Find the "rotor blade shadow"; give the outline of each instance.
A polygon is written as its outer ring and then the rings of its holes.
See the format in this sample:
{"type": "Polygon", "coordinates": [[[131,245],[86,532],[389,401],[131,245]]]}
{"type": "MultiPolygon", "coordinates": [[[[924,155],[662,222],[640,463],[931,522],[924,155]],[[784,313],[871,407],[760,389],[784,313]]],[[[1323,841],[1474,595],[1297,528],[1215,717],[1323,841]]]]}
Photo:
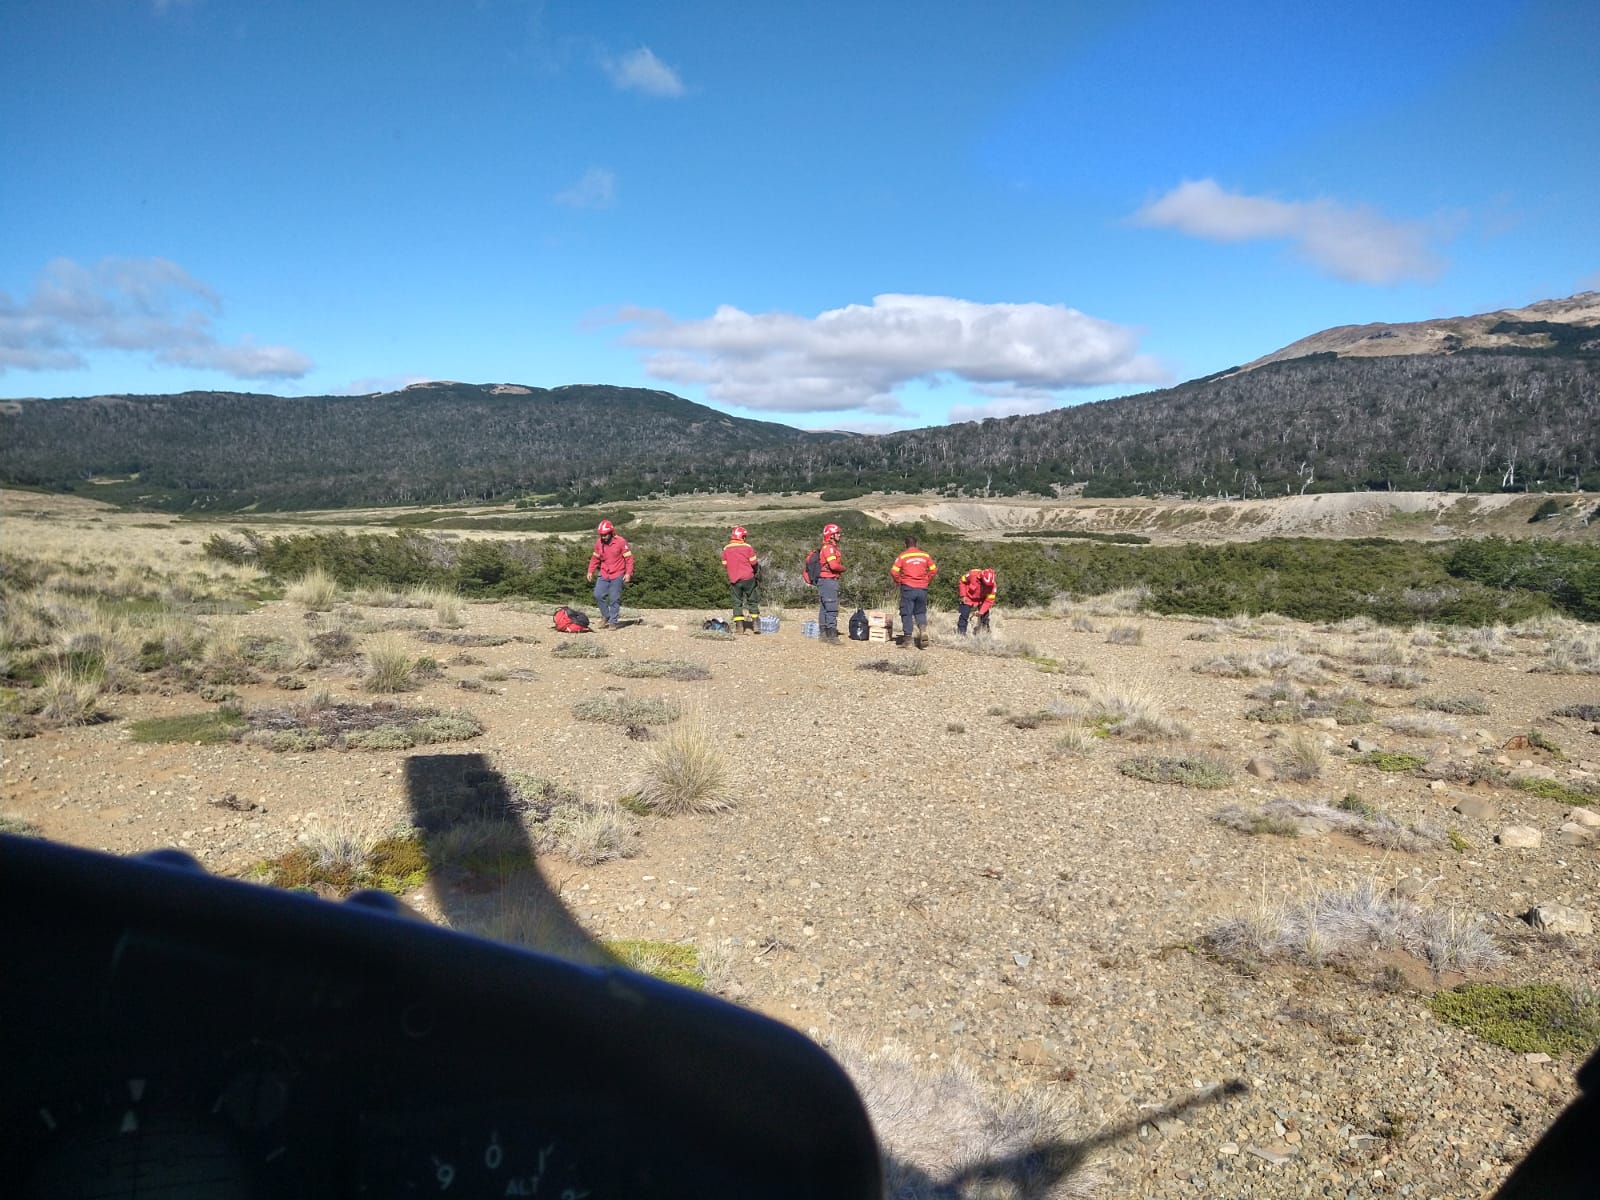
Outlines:
{"type": "Polygon", "coordinates": [[[482,754],[410,755],[405,761],[405,787],[413,825],[421,832],[434,897],[450,927],[583,964],[615,966],[618,960],[576,921],[542,870],[524,818],[535,804],[520,795],[482,754]]]}

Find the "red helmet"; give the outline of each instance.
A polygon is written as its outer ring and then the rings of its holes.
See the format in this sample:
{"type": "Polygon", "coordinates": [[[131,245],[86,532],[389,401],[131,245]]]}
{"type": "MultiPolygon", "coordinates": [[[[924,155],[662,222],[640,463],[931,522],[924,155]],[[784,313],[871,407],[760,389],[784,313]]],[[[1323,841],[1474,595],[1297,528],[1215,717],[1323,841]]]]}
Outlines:
{"type": "Polygon", "coordinates": [[[842,532],[841,528],[837,524],[829,523],[824,526],[822,533],[822,537],[824,541],[838,538],[842,532]]]}
{"type": "Polygon", "coordinates": [[[995,571],[992,569],[984,569],[981,573],[980,578],[984,584],[993,586],[996,581],[995,571]]]}
{"type": "Polygon", "coordinates": [[[602,520],[597,527],[597,534],[601,537],[615,533],[615,528],[613,524],[610,520],[602,520]]]}
{"type": "Polygon", "coordinates": [[[731,532],[731,538],[735,541],[743,541],[747,536],[747,530],[742,526],[735,526],[731,532]]]}

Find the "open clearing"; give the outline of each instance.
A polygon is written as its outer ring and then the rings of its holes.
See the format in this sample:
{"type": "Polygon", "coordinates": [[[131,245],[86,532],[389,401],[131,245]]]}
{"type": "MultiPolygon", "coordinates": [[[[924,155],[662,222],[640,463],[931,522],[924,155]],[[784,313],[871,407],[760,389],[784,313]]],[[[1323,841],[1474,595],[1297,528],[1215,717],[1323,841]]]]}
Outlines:
{"type": "MultiPolygon", "coordinates": [[[[1513,785],[1518,778],[1584,790],[1598,773],[1600,719],[1554,713],[1600,703],[1600,675],[1548,672],[1549,628],[1479,634],[1149,617],[1094,598],[1027,613],[996,611],[996,640],[1030,655],[978,655],[946,643],[924,651],[803,639],[799,611],[785,612],[779,634],[724,641],[692,637],[709,612],[649,611],[619,631],[587,636],[606,657],[559,657],[546,609],[506,603],[464,605],[459,627],[442,628],[431,612],[351,603],[313,614],[283,599],[214,619],[232,636],[290,640],[311,631],[387,629],[437,665],[398,700],[413,709],[470,710],[485,732],[467,741],[395,749],[275,751],[251,742],[135,742],[129,726],[147,718],[286,707],[320,689],[332,703],[368,703],[360,661],[334,658],[228,685],[226,695],[161,685],[100,697],[106,720],[0,743],[0,816],[60,841],[122,853],[180,845],[217,874],[240,875],[330,828],[403,831],[417,824],[415,781],[466,756],[500,777],[535,776],[600,805],[629,793],[664,728],[576,719],[574,703],[592,699],[659,701],[708,730],[731,775],[730,809],[633,822],[623,857],[589,866],[542,854],[537,869],[590,937],[681,942],[718,961],[717,990],[825,1039],[902,1046],[923,1068],[962,1063],[997,1093],[1049,1094],[1075,1115],[1064,1137],[1106,1136],[1097,1158],[1106,1196],[1469,1195],[1490,1191],[1572,1096],[1577,1054],[1513,1053],[1435,1019],[1426,998],[1465,979],[1591,987],[1600,974],[1595,936],[1536,932],[1522,916],[1538,904],[1599,916],[1600,847],[1567,802],[1513,785]],[[1206,939],[1230,918],[1365,884],[1484,926],[1502,959],[1467,976],[1390,949],[1307,963],[1219,956],[1206,939]],[[1213,815],[1284,799],[1337,807],[1372,812],[1431,834],[1390,849],[1343,829],[1247,833],[1213,815]],[[1284,718],[1299,689],[1366,702],[1297,722],[1284,718]],[[1206,761],[1226,775],[1220,788],[1154,781],[1185,765],[1206,761]],[[923,674],[856,669],[885,655],[921,659],[923,674]],[[1539,846],[1517,850],[1495,840],[1507,825],[1537,830],[1539,846]],[[606,670],[620,660],[704,667],[673,673],[606,670]],[[1232,1080],[1243,1094],[1210,1094],[1232,1080]]],[[[3,545],[18,554],[76,553],[198,571],[207,527],[11,494],[3,545]]],[[[405,898],[432,919],[481,930],[495,901],[438,874],[405,898]]],[[[925,500],[881,516],[921,515],[978,530],[964,502],[925,500]]],[[[1057,512],[1013,501],[979,505],[992,532],[1057,512]]],[[[1303,504],[1338,509],[1341,497],[1318,496],[1303,504]]]]}

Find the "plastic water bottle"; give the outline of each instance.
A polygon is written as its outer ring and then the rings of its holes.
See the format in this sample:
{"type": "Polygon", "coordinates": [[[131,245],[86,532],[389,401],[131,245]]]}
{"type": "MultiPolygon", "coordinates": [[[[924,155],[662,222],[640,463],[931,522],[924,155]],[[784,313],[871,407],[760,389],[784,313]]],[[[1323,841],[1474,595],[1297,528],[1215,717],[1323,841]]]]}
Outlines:
{"type": "Polygon", "coordinates": [[[770,616],[764,615],[759,617],[758,627],[761,634],[766,634],[777,633],[780,627],[779,620],[776,616],[770,616]]]}
{"type": "Polygon", "coordinates": [[[802,635],[807,638],[815,639],[819,637],[819,626],[817,621],[803,621],[801,627],[802,635]]]}

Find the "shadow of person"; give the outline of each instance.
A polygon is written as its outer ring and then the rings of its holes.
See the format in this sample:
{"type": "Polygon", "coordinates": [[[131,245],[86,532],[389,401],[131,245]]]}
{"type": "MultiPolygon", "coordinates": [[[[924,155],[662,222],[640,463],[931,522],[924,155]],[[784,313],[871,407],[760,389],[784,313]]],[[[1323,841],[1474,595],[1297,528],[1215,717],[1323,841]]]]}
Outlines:
{"type": "Polygon", "coordinates": [[[538,797],[522,797],[481,754],[410,755],[405,761],[404,783],[413,825],[420,830],[433,898],[449,927],[497,941],[588,965],[616,966],[619,960],[579,925],[545,875],[528,830],[527,815],[541,803],[538,797]]]}
{"type": "MultiPolygon", "coordinates": [[[[435,901],[451,928],[586,965],[620,968],[623,964],[581,926],[545,877],[526,823],[542,799],[522,795],[480,754],[418,754],[405,759],[405,787],[414,826],[420,830],[435,901]]],[[[874,1091],[856,1076],[880,1140],[887,1200],[974,1200],[978,1197],[1004,1197],[1008,1200],[1066,1200],[1093,1195],[1100,1178],[1091,1161],[1095,1151],[1136,1135],[1139,1125],[1245,1092],[1245,1084],[1236,1081],[1080,1140],[1040,1139],[973,1156],[947,1154],[960,1126],[971,1121],[971,1111],[940,1113],[937,1103],[913,1113],[917,1134],[905,1140],[906,1152],[896,1150],[906,1113],[874,1111],[874,1091]],[[920,1145],[935,1150],[926,1157],[911,1147],[920,1145]],[[951,1125],[947,1137],[940,1117],[951,1125]]],[[[868,1069],[847,1059],[843,1064],[852,1073],[868,1069]]]]}

